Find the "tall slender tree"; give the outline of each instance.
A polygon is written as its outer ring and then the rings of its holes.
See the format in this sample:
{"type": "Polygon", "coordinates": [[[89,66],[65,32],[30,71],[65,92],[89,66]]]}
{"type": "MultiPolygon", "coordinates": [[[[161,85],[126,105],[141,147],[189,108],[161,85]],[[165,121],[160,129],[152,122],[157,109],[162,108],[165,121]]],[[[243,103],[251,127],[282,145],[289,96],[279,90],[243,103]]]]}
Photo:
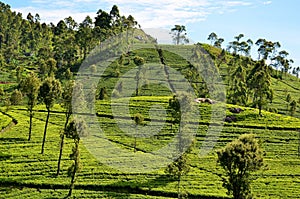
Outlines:
{"type": "Polygon", "coordinates": [[[93,31],[93,24],[92,19],[88,16],[87,16],[82,23],[79,24],[79,28],[77,32],[76,33],[76,41],[78,42],[80,49],[81,54],[83,54],[83,59],[85,59],[88,53],[94,46],[96,42],[94,38],[93,31]]]}
{"type": "Polygon", "coordinates": [[[139,94],[139,88],[143,79],[143,77],[144,73],[143,75],[144,70],[142,70],[142,66],[143,66],[145,61],[144,60],[142,57],[136,56],[134,58],[134,62],[135,64],[138,68],[138,70],[135,77],[136,81],[136,96],[140,95],[139,94]]]}
{"type": "Polygon", "coordinates": [[[86,136],[87,134],[87,127],[85,122],[83,121],[77,121],[77,119],[75,123],[75,121],[70,122],[66,129],[66,137],[69,138],[73,139],[74,143],[74,146],[70,155],[70,157],[73,161],[72,165],[70,166],[68,170],[68,174],[71,178],[70,186],[69,191],[67,197],[71,197],[74,187],[76,179],[76,174],[80,171],[81,167],[80,160],[80,155],[79,146],[81,137],[86,136]]]}
{"type": "Polygon", "coordinates": [[[216,33],[212,32],[213,33],[209,33],[211,34],[209,35],[207,40],[211,41],[211,45],[212,45],[217,41],[218,37],[216,33]]]}
{"type": "Polygon", "coordinates": [[[230,79],[231,79],[228,97],[230,102],[231,103],[235,104],[246,105],[248,100],[248,90],[246,80],[246,71],[242,64],[238,63],[238,65],[234,72],[232,74],[230,79]]]}
{"type": "Polygon", "coordinates": [[[287,106],[286,110],[288,111],[289,109],[289,105],[292,100],[291,95],[288,93],[286,97],[287,106]]]}
{"type": "Polygon", "coordinates": [[[64,138],[67,130],[67,126],[69,122],[70,118],[72,114],[72,104],[73,88],[75,85],[74,81],[70,80],[72,81],[67,82],[67,83],[64,88],[62,95],[62,99],[63,101],[62,106],[64,107],[65,111],[65,122],[63,131],[60,136],[61,140],[60,141],[60,151],[58,160],[57,175],[59,175],[60,171],[60,167],[63,150],[64,144],[64,138]]]}
{"type": "Polygon", "coordinates": [[[135,131],[134,142],[134,152],[138,151],[137,150],[136,146],[137,144],[137,140],[136,140],[138,133],[138,127],[140,124],[141,126],[144,120],[144,116],[142,114],[138,113],[136,114],[135,114],[133,119],[134,119],[136,127],[135,129],[136,133],[135,131]]]}
{"type": "Polygon", "coordinates": [[[46,139],[46,136],[49,118],[50,116],[50,112],[54,105],[60,97],[62,92],[61,83],[56,79],[52,76],[51,77],[47,77],[43,82],[41,86],[40,86],[38,98],[45,104],[47,111],[47,115],[45,125],[43,138],[42,145],[41,154],[45,153],[44,152],[44,147],[46,139]]]}
{"type": "Polygon", "coordinates": [[[175,27],[171,29],[171,33],[174,41],[176,45],[179,45],[181,43],[189,43],[189,41],[187,37],[185,36],[187,35],[186,31],[186,27],[183,25],[175,25],[175,27]]]}
{"type": "Polygon", "coordinates": [[[39,94],[39,88],[41,83],[39,79],[36,75],[36,74],[32,72],[24,79],[21,81],[20,86],[22,91],[27,97],[28,98],[27,103],[27,110],[29,113],[29,128],[28,141],[32,140],[31,139],[32,125],[32,119],[34,115],[33,109],[35,106],[37,102],[38,92],[39,94]]]}
{"type": "MultiPolygon", "coordinates": [[[[177,141],[176,146],[177,153],[178,156],[175,161],[168,166],[165,171],[168,175],[169,174],[177,180],[177,190],[178,198],[182,198],[183,195],[181,189],[181,181],[183,176],[187,174],[190,170],[191,165],[190,164],[190,160],[188,155],[193,149],[195,143],[191,136],[189,129],[185,123],[180,121],[182,117],[183,119],[188,112],[193,111],[192,100],[191,96],[187,93],[183,92],[178,94],[179,95],[173,97],[169,102],[169,108],[174,121],[178,124],[179,131],[177,137],[176,136],[177,141]]],[[[176,131],[176,127],[175,129],[172,131],[176,131]]]]}
{"type": "Polygon", "coordinates": [[[290,110],[291,116],[294,116],[295,113],[297,108],[297,104],[296,100],[292,100],[292,102],[290,104],[290,110]]]}
{"type": "Polygon", "coordinates": [[[273,91],[270,86],[271,86],[271,81],[270,70],[268,66],[266,65],[264,60],[260,60],[262,61],[257,62],[252,70],[249,75],[247,81],[248,79],[248,87],[250,88],[254,95],[253,100],[253,104],[259,108],[259,115],[262,116],[261,109],[267,102],[268,99],[271,103],[272,102],[273,96],[273,91]]]}

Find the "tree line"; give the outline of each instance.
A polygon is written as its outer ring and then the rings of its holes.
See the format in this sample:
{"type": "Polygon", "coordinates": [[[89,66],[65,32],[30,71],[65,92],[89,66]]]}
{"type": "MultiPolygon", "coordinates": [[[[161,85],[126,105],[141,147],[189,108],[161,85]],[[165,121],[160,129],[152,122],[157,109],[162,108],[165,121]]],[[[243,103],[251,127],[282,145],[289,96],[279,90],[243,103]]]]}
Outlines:
{"type": "Polygon", "coordinates": [[[60,148],[58,156],[58,162],[56,175],[60,175],[60,166],[62,158],[65,137],[70,138],[75,142],[70,156],[74,163],[69,167],[68,174],[71,178],[70,189],[68,196],[71,196],[76,177],[76,173],[80,170],[80,154],[79,150],[80,138],[86,134],[86,124],[82,121],[76,121],[72,114],[72,96],[75,94],[77,98],[81,98],[80,102],[84,101],[82,85],[76,84],[73,79],[73,72],[75,72],[90,51],[111,35],[115,35],[128,30],[133,29],[139,25],[132,15],[126,17],[121,15],[118,8],[115,4],[109,12],[99,9],[94,20],[88,15],[81,23],[77,23],[71,16],[59,21],[57,25],[41,23],[39,14],[32,15],[30,12],[24,20],[22,14],[11,11],[10,6],[0,2],[0,69],[7,72],[16,71],[17,88],[11,92],[9,96],[1,87],[0,94],[5,100],[4,104],[9,108],[10,105],[19,105],[25,98],[29,119],[29,123],[28,142],[32,137],[34,110],[35,106],[39,103],[44,104],[47,112],[46,116],[41,149],[41,154],[44,154],[49,120],[55,104],[60,103],[65,112],[65,123],[60,135],[60,148]]]}
{"type": "MultiPolygon", "coordinates": [[[[131,14],[127,17],[121,15],[118,8],[115,4],[109,12],[99,9],[94,20],[88,15],[81,23],[77,23],[71,16],[59,21],[56,25],[52,23],[48,24],[40,22],[40,18],[39,14],[32,15],[30,12],[24,20],[22,14],[11,11],[10,6],[0,2],[0,68],[8,67],[12,69],[18,68],[23,57],[33,57],[31,65],[39,66],[40,70],[39,72],[43,74],[54,72],[56,74],[64,72],[69,69],[74,70],[74,66],[78,66],[87,55],[91,49],[98,45],[110,35],[115,35],[132,28],[139,26],[137,22],[131,14]],[[54,66],[48,69],[50,58],[56,61],[54,66]]],[[[21,72],[24,68],[17,69],[21,72]]]]}

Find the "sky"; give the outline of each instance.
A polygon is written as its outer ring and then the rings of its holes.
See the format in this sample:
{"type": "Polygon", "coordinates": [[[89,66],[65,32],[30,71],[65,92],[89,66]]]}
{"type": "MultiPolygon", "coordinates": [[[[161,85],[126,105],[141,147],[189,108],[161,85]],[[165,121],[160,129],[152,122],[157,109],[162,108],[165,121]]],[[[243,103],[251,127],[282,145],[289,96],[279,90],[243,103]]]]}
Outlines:
{"type": "MultiPolygon", "coordinates": [[[[227,44],[235,39],[233,38],[242,32],[245,36],[245,41],[249,38],[255,41],[260,38],[275,42],[279,41],[281,45],[280,50],[285,50],[290,53],[289,58],[294,60],[294,67],[300,66],[300,20],[300,1],[296,0],[192,0],[163,0],[159,1],[155,0],[74,0],[70,1],[62,0],[1,0],[5,3],[10,5],[12,10],[23,13],[24,19],[30,11],[32,14],[39,13],[42,22],[57,24],[58,21],[71,15],[79,24],[88,15],[93,18],[96,16],[96,12],[100,9],[110,12],[112,5],[118,5],[121,15],[127,16],[130,14],[137,20],[141,27],[150,33],[163,43],[170,41],[169,31],[176,24],[186,26],[187,34],[191,41],[195,42],[210,43],[207,38],[210,33],[215,32],[221,38],[226,39],[222,47],[226,48],[227,44]]],[[[257,59],[257,55],[253,52],[252,56],[257,59]]]]}

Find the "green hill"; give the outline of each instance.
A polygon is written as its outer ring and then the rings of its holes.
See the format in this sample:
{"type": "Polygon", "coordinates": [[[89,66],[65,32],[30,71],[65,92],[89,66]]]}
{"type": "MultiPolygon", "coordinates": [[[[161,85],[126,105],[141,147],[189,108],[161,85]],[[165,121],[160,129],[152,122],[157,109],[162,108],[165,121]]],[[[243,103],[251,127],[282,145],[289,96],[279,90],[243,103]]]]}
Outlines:
{"type": "MultiPolygon", "coordinates": [[[[254,109],[241,107],[245,110],[241,114],[236,114],[237,122],[233,123],[225,123],[224,127],[217,142],[214,150],[204,157],[198,157],[198,151],[194,151],[190,156],[192,160],[192,170],[188,175],[183,177],[182,185],[191,198],[200,197],[218,198],[226,196],[226,191],[222,186],[221,178],[219,176],[222,172],[220,168],[215,166],[217,158],[214,151],[223,146],[230,141],[241,134],[248,133],[256,134],[266,154],[265,159],[267,166],[263,171],[255,173],[255,180],[252,187],[255,196],[266,198],[296,198],[299,194],[299,182],[297,178],[299,171],[298,166],[300,162],[298,157],[299,133],[296,129],[300,127],[300,119],[265,112],[263,117],[257,117],[258,111],[254,109]]],[[[59,147],[59,133],[62,129],[64,114],[52,113],[51,122],[44,155],[40,154],[42,133],[46,112],[36,112],[34,119],[33,137],[31,142],[27,142],[27,113],[23,107],[14,107],[6,113],[13,117],[18,121],[17,125],[10,128],[0,134],[1,150],[1,195],[7,198],[17,196],[22,197],[49,197],[60,198],[67,193],[68,184],[67,169],[71,163],[68,156],[71,150],[72,140],[67,140],[63,156],[62,173],[59,177],[55,177],[59,147]]],[[[176,197],[176,182],[171,179],[161,170],[149,173],[128,173],[119,171],[102,164],[93,157],[85,147],[81,144],[81,154],[82,170],[78,175],[74,196],[89,198],[95,197],[112,198],[141,198],[145,197],[150,198],[169,198],[176,197]]],[[[99,122],[107,137],[116,146],[127,150],[132,154],[133,138],[125,135],[118,128],[115,120],[111,118],[110,101],[98,101],[97,106],[99,116],[99,122]]],[[[158,149],[168,143],[173,136],[170,132],[170,125],[166,125],[159,133],[150,138],[140,138],[137,142],[138,153],[146,153],[158,149]]],[[[138,111],[147,116],[147,110],[151,104],[157,104],[158,100],[163,108],[168,104],[168,97],[136,97],[132,99],[131,106],[135,107],[133,111],[138,111]]],[[[207,124],[200,124],[196,136],[199,149],[205,137],[207,128],[207,124]]],[[[209,110],[211,105],[201,104],[199,107],[203,118],[210,118],[209,110]]],[[[227,115],[233,114],[228,111],[234,106],[227,105],[227,115]]],[[[39,106],[36,110],[44,110],[43,106],[39,106]]],[[[58,105],[55,110],[60,111],[58,105]]],[[[205,119],[199,121],[205,122],[205,119]]],[[[149,119],[148,115],[145,119],[149,119]]]]}
{"type": "MultiPolygon", "coordinates": [[[[112,27],[103,27],[103,23],[91,22],[81,23],[78,28],[71,28],[72,19],[65,19],[56,25],[42,24],[29,16],[25,19],[20,15],[10,10],[9,6],[0,3],[0,100],[0,198],[64,198],[68,193],[70,181],[69,168],[72,164],[70,156],[75,141],[66,138],[65,142],[60,175],[56,176],[61,134],[63,130],[65,115],[59,99],[51,112],[44,154],[40,154],[46,115],[45,105],[40,102],[34,109],[32,140],[27,142],[29,121],[25,97],[19,105],[10,105],[10,97],[13,91],[19,88],[20,80],[32,71],[42,79],[48,76],[51,70],[46,63],[53,58],[55,63],[53,75],[63,83],[73,78],[82,83],[85,99],[79,97],[83,104],[88,101],[94,117],[92,121],[86,120],[90,135],[80,143],[80,160],[82,167],[76,178],[73,198],[177,198],[177,180],[166,174],[163,167],[147,173],[148,164],[157,165],[149,157],[165,147],[172,146],[177,127],[174,123],[168,104],[176,90],[189,91],[197,98],[210,98],[214,103],[193,103],[198,109],[199,115],[190,119],[187,123],[195,134],[195,149],[188,154],[191,164],[191,171],[182,177],[181,190],[190,198],[229,198],[226,194],[226,189],[222,187],[222,178],[223,170],[218,166],[216,151],[242,134],[255,134],[264,150],[266,166],[260,171],[254,173],[252,188],[254,196],[258,198],[298,198],[300,194],[300,182],[299,178],[300,166],[300,140],[299,79],[287,73],[282,73],[267,66],[270,76],[270,87],[273,91],[273,100],[264,104],[261,117],[253,101],[253,91],[249,90],[248,97],[245,103],[231,104],[232,84],[236,68],[242,66],[247,78],[258,62],[246,56],[236,55],[207,44],[185,45],[158,45],[153,38],[137,28],[137,23],[133,17],[110,18],[107,24],[112,27]],[[137,112],[144,116],[143,127],[151,126],[144,135],[136,138],[128,133],[136,133],[139,129],[132,120],[137,112]],[[198,155],[207,143],[213,143],[215,147],[204,156],[198,155]],[[291,114],[289,103],[294,100],[298,102],[295,113],[291,114]],[[221,129],[220,133],[214,136],[207,132],[211,129],[221,129]],[[128,28],[117,26],[121,18],[128,28]],[[123,34],[110,41],[106,41],[111,35],[123,34]],[[113,167],[109,165],[116,161],[121,164],[113,167]],[[233,113],[233,110],[241,109],[241,113],[233,113]],[[287,102],[288,93],[292,98],[287,102]],[[140,162],[133,158],[140,157],[140,162]]],[[[91,116],[90,112],[78,112],[78,117],[91,116]]],[[[165,151],[168,158],[173,152],[165,151]]],[[[110,16],[104,11],[100,11],[104,15],[110,16]]]]}
{"type": "MultiPolygon", "coordinates": [[[[199,157],[198,150],[189,155],[192,161],[192,171],[182,179],[182,186],[185,192],[189,194],[189,198],[226,198],[226,191],[222,186],[222,182],[220,176],[222,172],[220,168],[216,166],[217,158],[215,151],[241,134],[252,133],[256,135],[265,151],[265,160],[267,167],[254,175],[255,180],[252,186],[254,195],[263,198],[295,198],[299,196],[298,166],[300,162],[298,156],[300,119],[264,111],[263,117],[259,117],[257,109],[227,104],[226,116],[235,116],[236,121],[229,123],[225,122],[223,129],[216,143],[214,150],[204,157],[199,157]],[[244,111],[236,115],[228,110],[235,107],[241,107],[244,111]]],[[[35,110],[33,136],[30,142],[26,141],[27,137],[28,115],[24,106],[12,106],[6,113],[17,121],[18,123],[0,134],[1,150],[1,193],[3,197],[10,198],[16,197],[47,198],[60,198],[68,193],[69,178],[66,171],[71,164],[69,157],[72,144],[72,140],[67,140],[63,155],[62,172],[59,177],[55,177],[59,147],[59,134],[62,130],[64,118],[63,109],[56,105],[51,117],[44,156],[40,154],[42,135],[46,113],[43,105],[39,105],[35,110]]],[[[162,169],[148,173],[141,172],[129,173],[117,170],[102,163],[93,156],[82,143],[81,152],[82,171],[78,175],[74,193],[75,197],[91,198],[95,197],[106,198],[171,198],[176,197],[176,182],[164,173],[162,169]]],[[[97,100],[96,105],[98,120],[108,140],[118,147],[132,153],[134,139],[124,133],[118,128],[116,120],[112,118],[117,116],[112,113],[110,100],[97,100]]],[[[166,87],[158,85],[152,85],[141,88],[140,96],[131,97],[129,106],[131,115],[137,112],[143,113],[146,122],[151,120],[148,110],[154,105],[160,105],[158,109],[166,108],[172,95],[166,87]]],[[[142,154],[157,150],[169,143],[173,136],[170,123],[171,119],[169,114],[166,125],[163,121],[157,121],[157,125],[164,125],[163,129],[150,138],[137,138],[137,152],[142,154]]],[[[135,56],[143,57],[147,63],[160,61],[156,49],[144,49],[131,53],[125,59],[125,65],[120,67],[120,77],[135,66],[133,60],[135,56]]],[[[196,148],[200,148],[204,141],[210,120],[212,107],[219,105],[199,104],[200,116],[199,121],[200,125],[196,135],[197,144],[196,148]]],[[[272,85],[276,89],[281,90],[288,89],[293,97],[298,96],[290,91],[296,90],[298,84],[297,79],[288,75],[281,80],[272,78],[272,85]]],[[[105,72],[102,79],[99,83],[99,88],[106,87],[109,96],[119,78],[114,75],[115,67],[113,63],[105,72]]],[[[165,52],[165,61],[173,67],[186,74],[187,62],[171,53],[165,52]]],[[[285,106],[283,93],[275,95],[274,104],[269,105],[284,111],[285,106]]],[[[121,106],[128,106],[126,99],[121,98],[114,102],[121,106]]],[[[3,126],[7,126],[8,121],[12,121],[5,115],[3,126]]],[[[193,46],[182,46],[187,52],[193,46]]],[[[126,124],[128,120],[121,120],[126,124]]],[[[6,111],[3,106],[2,111],[6,111]]]]}

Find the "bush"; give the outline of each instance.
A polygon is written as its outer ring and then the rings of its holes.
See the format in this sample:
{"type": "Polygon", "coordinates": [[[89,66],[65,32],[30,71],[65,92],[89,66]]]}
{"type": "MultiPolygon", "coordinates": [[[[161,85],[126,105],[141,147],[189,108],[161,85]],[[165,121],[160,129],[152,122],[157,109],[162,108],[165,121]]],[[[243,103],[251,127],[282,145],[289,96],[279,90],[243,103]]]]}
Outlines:
{"type": "Polygon", "coordinates": [[[23,97],[22,92],[16,89],[15,89],[11,95],[10,100],[11,105],[20,105],[22,101],[23,97]]]}
{"type": "Polygon", "coordinates": [[[276,108],[268,108],[268,111],[274,113],[278,113],[278,109],[276,108]]]}

